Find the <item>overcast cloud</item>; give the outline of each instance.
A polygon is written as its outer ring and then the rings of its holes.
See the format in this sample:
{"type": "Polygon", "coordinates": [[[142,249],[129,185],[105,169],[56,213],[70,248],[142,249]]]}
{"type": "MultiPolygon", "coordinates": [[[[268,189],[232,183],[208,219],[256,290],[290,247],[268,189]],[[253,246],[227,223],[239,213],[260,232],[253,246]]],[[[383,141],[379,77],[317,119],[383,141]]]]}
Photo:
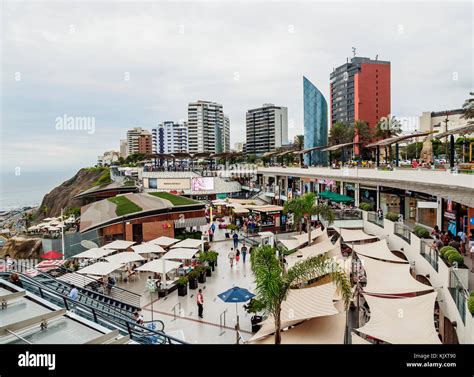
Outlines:
{"type": "Polygon", "coordinates": [[[245,111],[265,103],[272,103],[289,107],[290,139],[303,131],[302,76],[306,76],[328,97],[330,72],[352,55],[352,47],[357,47],[357,55],[392,61],[392,113],[397,116],[418,116],[421,112],[460,108],[472,87],[472,2],[422,2],[414,4],[403,2],[382,3],[374,2],[256,2],[118,2],[86,2],[82,3],[44,2],[4,2],[2,15],[2,171],[12,171],[16,167],[41,170],[70,169],[93,165],[104,150],[119,150],[119,141],[130,127],[140,126],[150,129],[165,120],[186,120],[188,102],[200,99],[221,102],[231,121],[231,143],[245,140],[245,111]],[[95,133],[55,130],[55,119],[64,115],[95,117],[95,133]]]}

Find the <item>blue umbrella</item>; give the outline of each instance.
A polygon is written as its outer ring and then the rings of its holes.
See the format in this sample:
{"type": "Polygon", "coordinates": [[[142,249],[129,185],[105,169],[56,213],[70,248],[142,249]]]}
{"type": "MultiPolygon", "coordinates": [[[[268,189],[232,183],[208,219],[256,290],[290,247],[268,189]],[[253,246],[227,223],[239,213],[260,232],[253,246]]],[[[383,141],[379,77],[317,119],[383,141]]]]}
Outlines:
{"type": "Polygon", "coordinates": [[[217,296],[225,302],[230,303],[236,303],[237,326],[239,326],[239,317],[237,311],[237,303],[242,302],[246,302],[256,296],[250,292],[246,289],[235,286],[222,293],[217,296]]]}

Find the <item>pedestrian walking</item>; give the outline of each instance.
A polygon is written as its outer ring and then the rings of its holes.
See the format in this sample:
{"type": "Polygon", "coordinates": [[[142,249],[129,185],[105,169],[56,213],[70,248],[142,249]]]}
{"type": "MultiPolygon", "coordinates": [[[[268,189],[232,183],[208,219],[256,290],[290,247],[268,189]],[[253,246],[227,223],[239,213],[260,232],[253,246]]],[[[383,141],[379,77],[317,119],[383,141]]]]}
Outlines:
{"type": "Polygon", "coordinates": [[[233,266],[235,255],[235,253],[232,247],[230,252],[229,252],[228,256],[230,263],[231,269],[233,266]]]}
{"type": "Polygon", "coordinates": [[[213,239],[214,233],[212,229],[212,227],[211,227],[208,232],[209,237],[209,241],[212,242],[213,242],[213,239]]]}
{"type": "Polygon", "coordinates": [[[235,255],[236,264],[237,263],[239,263],[240,259],[240,252],[237,248],[235,255]]]}
{"type": "Polygon", "coordinates": [[[203,318],[203,306],[204,302],[202,293],[202,289],[199,289],[197,297],[198,315],[201,318],[203,318]]]}
{"type": "Polygon", "coordinates": [[[77,287],[76,289],[75,285],[71,285],[71,289],[68,296],[71,299],[75,301],[76,299],[77,301],[78,295],[79,293],[77,287]]]}
{"type": "Polygon", "coordinates": [[[244,241],[242,248],[241,249],[241,250],[243,262],[245,265],[247,252],[247,248],[244,241]]]}
{"type": "Polygon", "coordinates": [[[235,250],[238,246],[238,236],[237,232],[234,232],[233,236],[232,236],[233,238],[233,242],[234,248],[235,250]]]}

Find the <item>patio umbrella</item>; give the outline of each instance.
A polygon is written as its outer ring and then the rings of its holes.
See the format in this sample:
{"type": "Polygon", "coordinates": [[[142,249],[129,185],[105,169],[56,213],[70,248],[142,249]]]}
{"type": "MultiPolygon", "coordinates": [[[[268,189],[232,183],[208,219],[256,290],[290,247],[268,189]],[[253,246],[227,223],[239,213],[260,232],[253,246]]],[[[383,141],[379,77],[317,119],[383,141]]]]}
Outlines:
{"type": "Polygon", "coordinates": [[[238,312],[237,303],[246,302],[256,296],[250,292],[246,289],[238,287],[239,286],[235,286],[218,295],[219,298],[225,302],[230,303],[236,303],[237,327],[239,327],[239,319],[238,312]]]}
{"type": "Polygon", "coordinates": [[[54,259],[58,259],[63,257],[63,254],[57,251],[52,250],[45,253],[40,256],[43,259],[49,259],[47,260],[54,259]]]}

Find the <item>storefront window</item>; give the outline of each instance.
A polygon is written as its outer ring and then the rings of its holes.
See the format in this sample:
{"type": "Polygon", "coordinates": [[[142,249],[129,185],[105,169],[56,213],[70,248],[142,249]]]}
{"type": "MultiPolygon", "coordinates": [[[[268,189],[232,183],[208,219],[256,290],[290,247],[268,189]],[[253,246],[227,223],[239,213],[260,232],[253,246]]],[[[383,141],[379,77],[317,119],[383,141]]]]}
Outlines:
{"type": "Polygon", "coordinates": [[[374,211],[377,207],[377,191],[376,189],[372,189],[360,187],[360,202],[368,203],[371,204],[374,211]]]}
{"type": "Polygon", "coordinates": [[[400,207],[401,201],[399,196],[397,195],[386,193],[380,193],[380,206],[384,213],[391,212],[395,213],[400,214],[400,207]]]}
{"type": "Polygon", "coordinates": [[[344,183],[344,194],[350,197],[355,198],[355,185],[352,183],[344,183]]]}

